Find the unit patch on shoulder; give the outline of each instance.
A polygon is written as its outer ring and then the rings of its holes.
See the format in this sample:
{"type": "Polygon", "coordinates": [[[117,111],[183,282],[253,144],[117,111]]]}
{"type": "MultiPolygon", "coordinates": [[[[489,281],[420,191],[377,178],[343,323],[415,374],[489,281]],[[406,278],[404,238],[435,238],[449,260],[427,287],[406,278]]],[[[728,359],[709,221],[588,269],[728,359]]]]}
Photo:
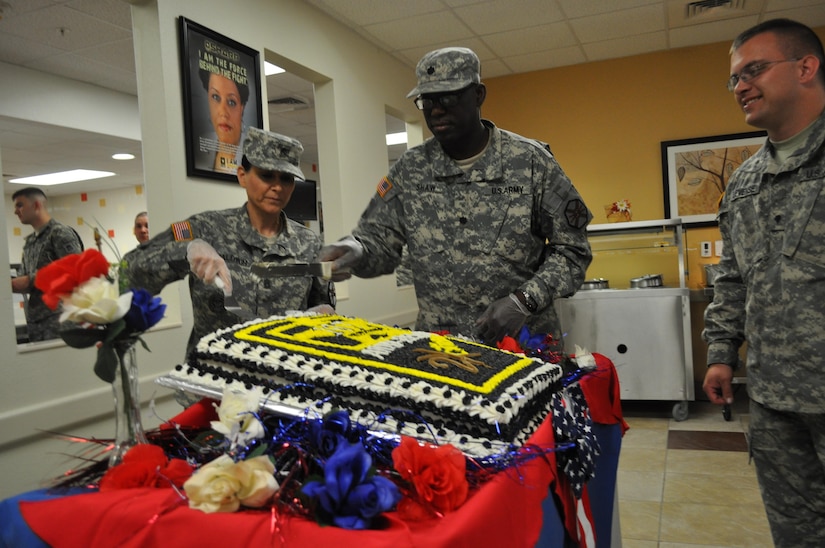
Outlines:
{"type": "Polygon", "coordinates": [[[184,241],[193,240],[194,238],[193,232],[189,221],[181,221],[181,222],[172,223],[171,227],[175,241],[184,241]]]}
{"type": "Polygon", "coordinates": [[[573,199],[568,202],[565,207],[565,216],[569,225],[572,227],[579,229],[587,225],[589,218],[589,211],[581,199],[573,199]]]}
{"type": "Polygon", "coordinates": [[[380,197],[384,198],[387,193],[391,190],[393,186],[389,180],[385,175],[379,183],[377,187],[377,192],[380,197]]]}

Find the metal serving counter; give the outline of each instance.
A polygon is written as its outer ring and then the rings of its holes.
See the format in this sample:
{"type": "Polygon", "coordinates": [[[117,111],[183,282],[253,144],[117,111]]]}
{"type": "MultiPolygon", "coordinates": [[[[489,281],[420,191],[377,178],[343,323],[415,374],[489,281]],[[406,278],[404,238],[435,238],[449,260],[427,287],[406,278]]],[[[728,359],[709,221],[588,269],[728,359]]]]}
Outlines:
{"type": "Polygon", "coordinates": [[[665,286],[624,289],[599,289],[581,290],[570,298],[558,300],[556,304],[562,327],[566,352],[572,352],[575,345],[603,354],[614,362],[619,377],[622,400],[674,400],[673,417],[679,421],[688,417],[688,401],[695,400],[690,324],[690,291],[685,284],[682,226],[679,219],[667,220],[590,226],[589,235],[594,251],[595,272],[588,271],[588,275],[603,276],[605,271],[623,272],[625,276],[614,274],[613,279],[628,279],[627,273],[649,268],[650,263],[667,269],[665,286]]]}

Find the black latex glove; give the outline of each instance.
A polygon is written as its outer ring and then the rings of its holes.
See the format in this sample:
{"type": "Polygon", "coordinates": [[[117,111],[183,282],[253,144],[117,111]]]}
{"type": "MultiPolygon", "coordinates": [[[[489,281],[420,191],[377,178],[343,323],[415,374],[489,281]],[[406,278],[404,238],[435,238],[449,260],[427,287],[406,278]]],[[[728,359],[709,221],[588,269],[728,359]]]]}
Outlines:
{"type": "Polygon", "coordinates": [[[519,302],[515,295],[510,294],[491,303],[482,315],[476,322],[477,334],[485,344],[494,345],[506,335],[514,336],[522,327],[531,313],[519,302]]]}

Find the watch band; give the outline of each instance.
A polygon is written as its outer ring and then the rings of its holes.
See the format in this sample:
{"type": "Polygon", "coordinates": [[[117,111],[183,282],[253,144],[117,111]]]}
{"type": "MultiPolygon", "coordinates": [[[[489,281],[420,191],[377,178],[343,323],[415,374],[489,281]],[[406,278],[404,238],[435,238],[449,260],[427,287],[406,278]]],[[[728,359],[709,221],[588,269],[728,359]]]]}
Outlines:
{"type": "Polygon", "coordinates": [[[515,290],[514,293],[519,302],[525,306],[530,313],[536,312],[537,308],[537,303],[528,292],[521,290],[515,290]]]}

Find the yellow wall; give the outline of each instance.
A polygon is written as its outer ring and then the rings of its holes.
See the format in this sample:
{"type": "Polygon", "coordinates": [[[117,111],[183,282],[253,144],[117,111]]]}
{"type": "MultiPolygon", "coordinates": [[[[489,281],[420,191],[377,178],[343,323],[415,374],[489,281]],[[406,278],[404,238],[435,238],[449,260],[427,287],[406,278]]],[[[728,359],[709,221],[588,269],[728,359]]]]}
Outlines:
{"type": "MultiPolygon", "coordinates": [[[[481,113],[500,127],[549,143],[558,161],[580,192],[594,214],[594,223],[607,223],[603,206],[620,199],[631,201],[633,221],[660,219],[664,217],[664,198],[660,142],[665,141],[755,131],[744,122],[743,114],[724,85],[729,75],[729,41],[718,43],[484,80],[489,92],[481,113]]],[[[690,288],[699,288],[703,281],[700,264],[718,261],[699,257],[699,242],[719,240],[718,228],[686,229],[688,284],[690,288]]],[[[696,301],[691,306],[695,379],[700,382],[704,372],[705,347],[699,336],[703,325],[702,316],[706,302],[696,301]]],[[[616,287],[626,284],[628,276],[654,272],[645,265],[638,272],[619,272],[616,287]]],[[[814,29],[825,42],[825,26],[814,29]]],[[[601,274],[593,271],[600,263],[596,260],[587,277],[601,274]]]]}
{"type": "MultiPolygon", "coordinates": [[[[607,223],[603,207],[619,199],[627,199],[631,202],[634,221],[664,218],[664,196],[662,176],[661,141],[755,131],[744,122],[743,115],[725,86],[729,71],[729,41],[720,43],[558,68],[484,80],[489,92],[481,113],[500,127],[547,142],[594,214],[594,223],[607,223]]],[[[700,264],[718,260],[699,258],[699,241],[717,241],[719,231],[713,227],[687,230],[689,286],[698,287],[702,281],[700,264]]],[[[825,26],[813,29],[825,41],[825,26]]]]}

